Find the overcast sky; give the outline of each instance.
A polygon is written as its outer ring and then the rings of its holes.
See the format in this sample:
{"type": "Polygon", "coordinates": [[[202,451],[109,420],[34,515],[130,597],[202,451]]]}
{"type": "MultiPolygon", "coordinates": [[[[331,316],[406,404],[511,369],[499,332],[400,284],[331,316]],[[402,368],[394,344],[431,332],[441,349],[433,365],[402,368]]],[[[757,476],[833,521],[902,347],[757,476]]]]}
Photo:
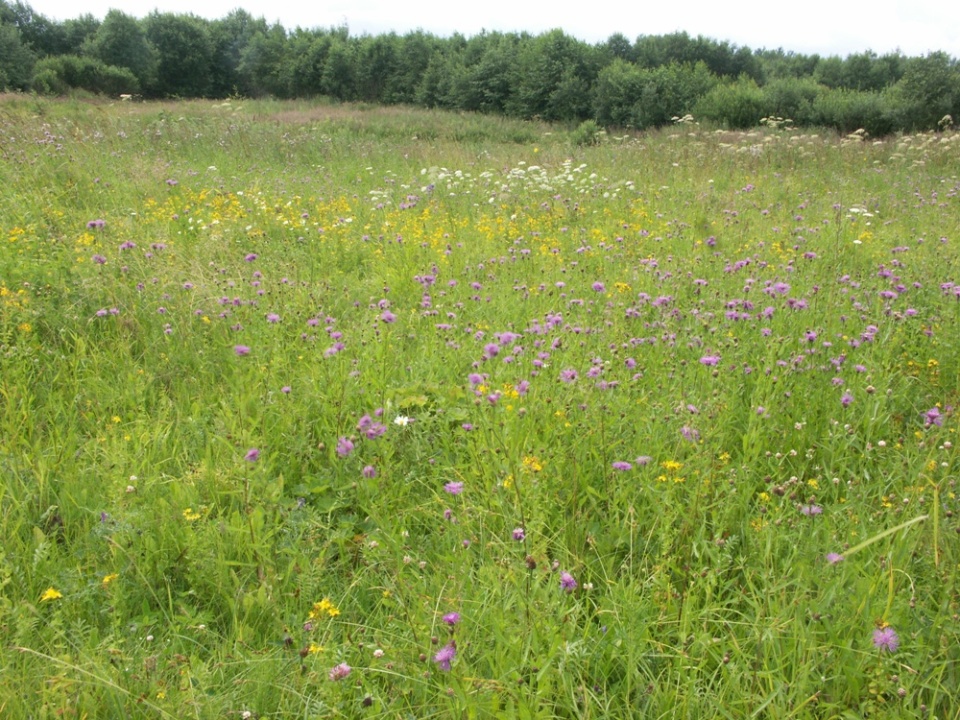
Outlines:
{"type": "Polygon", "coordinates": [[[35,11],[60,21],[88,12],[102,19],[108,9],[117,8],[140,18],[156,9],[162,12],[191,13],[210,19],[222,18],[238,6],[270,22],[277,21],[287,29],[347,25],[352,35],[424,30],[443,37],[457,31],[468,37],[485,30],[543,32],[555,28],[594,44],[619,31],[633,41],[638,35],[657,35],[682,31],[753,48],[779,48],[804,54],[841,55],[871,50],[879,54],[899,50],[910,57],[940,49],[960,59],[960,4],[954,0],[873,0],[869,2],[826,0],[775,3],[768,0],[669,0],[649,3],[626,0],[618,10],[613,2],[598,4],[568,0],[482,0],[475,2],[441,2],[437,0],[192,0],[26,0],[35,11]]]}

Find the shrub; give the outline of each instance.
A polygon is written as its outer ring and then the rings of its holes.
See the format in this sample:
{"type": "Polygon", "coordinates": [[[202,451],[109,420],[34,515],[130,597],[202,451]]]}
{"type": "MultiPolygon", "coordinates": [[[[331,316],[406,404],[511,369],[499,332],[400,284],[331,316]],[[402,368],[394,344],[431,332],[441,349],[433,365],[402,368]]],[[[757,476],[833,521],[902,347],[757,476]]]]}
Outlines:
{"type": "Polygon", "coordinates": [[[764,115],[764,99],[763,92],[752,79],[742,78],[735,82],[717,85],[697,102],[694,113],[698,117],[732,129],[742,129],[756,126],[764,115]]]}
{"type": "Polygon", "coordinates": [[[571,140],[575,145],[580,146],[596,145],[600,144],[603,135],[603,131],[598,123],[593,120],[584,120],[571,134],[571,140]]]}
{"type": "Polygon", "coordinates": [[[90,58],[68,55],[46,58],[37,63],[32,89],[41,94],[62,94],[72,89],[80,89],[95,93],[114,96],[122,94],[131,94],[139,92],[140,88],[137,79],[129,69],[107,65],[100,61],[90,58]]]}

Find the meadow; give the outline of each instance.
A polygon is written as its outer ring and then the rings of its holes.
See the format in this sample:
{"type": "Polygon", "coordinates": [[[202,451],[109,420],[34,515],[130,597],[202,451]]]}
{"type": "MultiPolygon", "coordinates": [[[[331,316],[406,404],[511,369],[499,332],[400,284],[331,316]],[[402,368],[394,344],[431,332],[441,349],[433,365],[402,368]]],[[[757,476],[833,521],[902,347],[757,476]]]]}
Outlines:
{"type": "Polygon", "coordinates": [[[261,101],[118,103],[3,96],[0,116],[0,716],[12,718],[745,718],[960,718],[960,547],[956,453],[960,380],[960,136],[956,131],[873,139],[768,127],[729,133],[686,122],[651,133],[584,137],[557,125],[408,109],[261,101]]]}

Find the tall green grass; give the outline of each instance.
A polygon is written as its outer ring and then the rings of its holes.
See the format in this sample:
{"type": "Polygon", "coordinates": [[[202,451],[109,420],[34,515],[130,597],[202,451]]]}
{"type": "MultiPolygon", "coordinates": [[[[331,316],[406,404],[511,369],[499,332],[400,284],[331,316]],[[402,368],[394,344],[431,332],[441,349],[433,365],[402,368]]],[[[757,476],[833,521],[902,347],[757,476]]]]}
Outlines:
{"type": "Polygon", "coordinates": [[[8,717],[956,717],[958,676],[956,440],[958,391],[958,213],[955,134],[905,136],[881,142],[767,130],[734,134],[687,126],[580,147],[563,129],[491,118],[357,107],[275,103],[91,104],[7,98],[0,107],[0,219],[0,629],[1,710],[8,717]]]}

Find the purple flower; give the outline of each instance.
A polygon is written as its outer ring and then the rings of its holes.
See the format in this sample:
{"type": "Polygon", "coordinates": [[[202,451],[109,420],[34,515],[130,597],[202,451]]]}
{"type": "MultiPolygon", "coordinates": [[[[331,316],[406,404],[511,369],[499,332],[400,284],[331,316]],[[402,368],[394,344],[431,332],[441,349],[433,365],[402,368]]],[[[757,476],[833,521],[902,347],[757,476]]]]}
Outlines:
{"type": "Polygon", "coordinates": [[[289,386],[284,386],[281,388],[281,392],[285,394],[289,394],[291,391],[291,387],[289,386]]]}
{"type": "Polygon", "coordinates": [[[619,471],[627,471],[632,469],[632,465],[628,462],[624,461],[616,461],[612,463],[612,468],[619,471]]]}
{"type": "Polygon", "coordinates": [[[645,466],[652,462],[652,457],[648,456],[640,456],[635,459],[636,463],[641,466],[645,466]]]}
{"type": "Polygon", "coordinates": [[[572,593],[577,588],[578,584],[574,577],[569,572],[563,571],[560,575],[560,585],[563,590],[568,593],[572,593]]]}
{"type": "Polygon", "coordinates": [[[99,254],[94,254],[90,259],[96,264],[102,265],[106,263],[108,259],[104,256],[99,254]]]}
{"type": "Polygon", "coordinates": [[[719,355],[708,355],[700,358],[700,363],[706,366],[714,366],[718,364],[721,359],[719,355]]]}
{"type": "Polygon", "coordinates": [[[329,671],[328,677],[332,681],[339,681],[346,678],[350,675],[352,669],[347,663],[340,663],[329,671]]]}
{"type": "Polygon", "coordinates": [[[684,438],[689,441],[694,442],[699,441],[700,435],[699,431],[695,429],[688,426],[683,426],[681,429],[681,433],[684,438]]]}
{"type": "MultiPolygon", "coordinates": [[[[245,256],[244,260],[247,262],[251,262],[255,261],[258,257],[256,253],[250,253],[245,256]]],[[[348,667],[348,671],[349,673],[349,669],[348,667]]]]}
{"type": "Polygon", "coordinates": [[[444,491],[452,495],[458,495],[462,493],[464,487],[464,483],[459,481],[454,481],[444,484],[444,491]]]}
{"type": "Polygon", "coordinates": [[[577,380],[578,375],[577,371],[573,369],[566,369],[560,372],[560,381],[567,383],[572,383],[577,380]]]}
{"type": "Polygon", "coordinates": [[[490,343],[484,346],[484,353],[486,357],[491,358],[496,357],[500,351],[500,347],[495,343],[490,343]]]}
{"type": "Polygon", "coordinates": [[[512,532],[512,536],[515,541],[521,541],[525,539],[525,530],[521,527],[517,527],[512,532]]]}
{"type": "Polygon", "coordinates": [[[89,229],[102,229],[105,225],[105,221],[102,219],[96,219],[87,222],[86,227],[89,229]]]}
{"type": "Polygon", "coordinates": [[[339,437],[335,452],[342,458],[344,458],[350,455],[354,449],[354,444],[348,437],[339,437]]]}
{"type": "Polygon", "coordinates": [[[443,622],[448,625],[453,626],[459,623],[461,618],[460,613],[456,612],[446,613],[442,618],[443,622]]]}
{"type": "Polygon", "coordinates": [[[392,323],[396,321],[396,316],[392,312],[388,310],[384,310],[380,316],[381,321],[388,324],[392,323]]]}
{"type": "Polygon", "coordinates": [[[440,649],[435,655],[433,659],[440,669],[444,671],[451,671],[451,662],[456,658],[456,645],[454,641],[451,641],[440,649]]]}
{"type": "Polygon", "coordinates": [[[266,315],[266,320],[270,323],[278,323],[281,319],[279,315],[275,313],[270,313],[266,315]]]}
{"type": "Polygon", "coordinates": [[[892,627],[888,626],[881,629],[875,629],[873,633],[873,641],[874,647],[882,651],[895,652],[898,648],[900,644],[899,636],[892,627]]]}
{"type": "Polygon", "coordinates": [[[808,516],[816,516],[822,514],[823,510],[822,506],[815,504],[810,504],[808,505],[803,505],[800,507],[800,511],[803,515],[808,516]]]}
{"type": "Polygon", "coordinates": [[[472,386],[483,384],[484,380],[483,376],[477,373],[472,373],[467,377],[472,386]]]}
{"type": "Polygon", "coordinates": [[[826,555],[826,559],[829,564],[835,565],[841,562],[845,559],[843,555],[837,553],[831,552],[826,555]]]}
{"type": "Polygon", "coordinates": [[[848,407],[853,401],[853,395],[849,391],[845,391],[841,399],[841,405],[844,407],[848,407]]]}
{"type": "Polygon", "coordinates": [[[256,462],[259,458],[260,450],[256,448],[252,448],[248,450],[244,457],[245,460],[249,462],[256,462]]]}
{"type": "Polygon", "coordinates": [[[372,479],[377,477],[377,471],[375,467],[371,465],[368,465],[363,468],[362,473],[363,477],[368,479],[372,479]]]}
{"type": "Polygon", "coordinates": [[[925,422],[924,427],[930,427],[933,425],[942,426],[943,420],[939,408],[933,407],[927,411],[924,415],[925,422]]]}
{"type": "Polygon", "coordinates": [[[237,345],[234,347],[234,351],[237,356],[245,356],[249,354],[251,350],[250,347],[243,345],[237,345]]]}
{"type": "Polygon", "coordinates": [[[597,292],[602,292],[606,289],[604,283],[597,281],[592,284],[592,289],[597,292]]]}

